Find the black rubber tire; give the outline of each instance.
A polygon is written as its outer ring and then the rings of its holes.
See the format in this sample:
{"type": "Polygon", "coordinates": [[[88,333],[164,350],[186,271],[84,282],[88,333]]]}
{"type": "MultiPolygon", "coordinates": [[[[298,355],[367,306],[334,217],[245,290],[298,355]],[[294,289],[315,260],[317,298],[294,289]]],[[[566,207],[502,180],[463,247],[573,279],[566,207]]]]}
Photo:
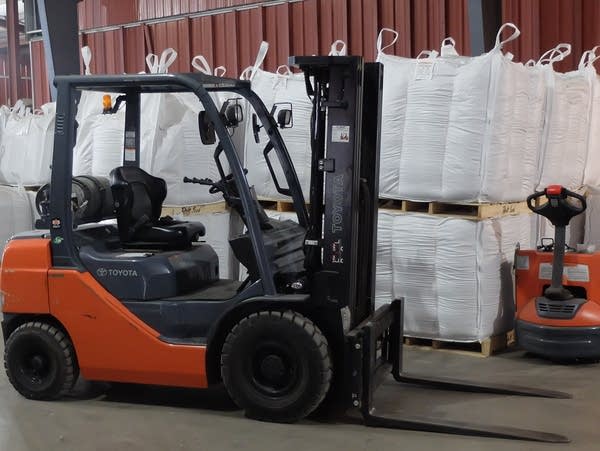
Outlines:
{"type": "Polygon", "coordinates": [[[53,326],[43,322],[28,322],[20,326],[9,336],[5,346],[4,359],[5,369],[9,380],[15,389],[23,396],[29,399],[40,400],[54,400],[66,395],[73,387],[77,379],[79,371],[73,346],[69,338],[60,330],[53,326]]]}
{"type": "Polygon", "coordinates": [[[313,322],[300,314],[292,311],[262,311],[250,315],[241,320],[229,333],[224,344],[221,357],[221,374],[226,389],[236,404],[244,410],[247,417],[258,420],[282,423],[295,422],[305,417],[317,408],[328,392],[332,375],[332,367],[327,339],[313,322]],[[265,376],[265,367],[278,359],[282,362],[269,367],[271,377],[278,378],[276,382],[269,380],[269,376],[265,376]],[[284,387],[275,386],[286,382],[284,387]]]}

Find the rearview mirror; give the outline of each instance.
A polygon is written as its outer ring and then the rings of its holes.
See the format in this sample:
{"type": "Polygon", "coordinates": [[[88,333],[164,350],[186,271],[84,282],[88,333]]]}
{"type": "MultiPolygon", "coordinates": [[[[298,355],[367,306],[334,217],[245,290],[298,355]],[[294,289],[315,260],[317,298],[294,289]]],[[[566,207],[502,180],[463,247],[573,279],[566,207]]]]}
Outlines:
{"type": "Polygon", "coordinates": [[[292,104],[288,102],[282,102],[273,104],[270,114],[274,119],[276,116],[276,121],[279,128],[282,129],[289,128],[293,127],[293,121],[292,104]],[[274,114],[277,113],[277,115],[274,114]]]}
{"type": "Polygon", "coordinates": [[[201,111],[198,116],[198,123],[201,140],[204,145],[211,145],[216,143],[216,137],[214,125],[211,120],[210,120],[206,111],[201,111]]]}
{"type": "Polygon", "coordinates": [[[236,103],[228,105],[225,111],[225,125],[228,127],[237,127],[243,120],[243,110],[241,105],[236,102],[236,103]]]}
{"type": "Polygon", "coordinates": [[[283,129],[286,128],[291,128],[293,125],[292,109],[281,109],[278,111],[277,118],[277,122],[279,126],[279,128],[283,129]]]}
{"type": "Polygon", "coordinates": [[[259,133],[262,126],[258,124],[258,120],[257,116],[254,112],[252,118],[252,128],[255,142],[259,145],[260,141],[259,133]]]}

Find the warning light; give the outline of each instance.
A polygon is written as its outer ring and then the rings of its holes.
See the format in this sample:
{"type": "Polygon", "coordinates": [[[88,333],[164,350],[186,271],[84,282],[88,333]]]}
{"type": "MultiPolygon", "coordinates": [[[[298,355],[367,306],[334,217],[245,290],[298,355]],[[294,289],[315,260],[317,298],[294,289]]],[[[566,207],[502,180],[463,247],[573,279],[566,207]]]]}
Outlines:
{"type": "Polygon", "coordinates": [[[103,102],[102,100],[103,106],[103,113],[110,113],[112,110],[112,100],[110,95],[106,94],[103,97],[103,102]]]}

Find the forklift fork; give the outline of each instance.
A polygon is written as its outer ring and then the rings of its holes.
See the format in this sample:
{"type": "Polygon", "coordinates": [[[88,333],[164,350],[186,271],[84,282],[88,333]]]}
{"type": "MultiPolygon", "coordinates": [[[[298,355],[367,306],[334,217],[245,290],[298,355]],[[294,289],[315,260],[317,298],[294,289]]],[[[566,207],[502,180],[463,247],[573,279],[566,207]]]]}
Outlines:
{"type": "Polygon", "coordinates": [[[359,408],[366,426],[454,434],[556,443],[566,443],[570,440],[563,435],[503,426],[471,424],[463,422],[412,416],[408,417],[390,418],[378,415],[373,404],[374,392],[390,371],[397,382],[404,383],[431,386],[436,388],[472,392],[555,398],[572,398],[568,393],[502,384],[486,384],[437,377],[433,378],[407,374],[402,371],[403,300],[395,300],[388,306],[381,307],[372,316],[348,333],[347,342],[352,364],[351,396],[353,406],[359,408]]]}

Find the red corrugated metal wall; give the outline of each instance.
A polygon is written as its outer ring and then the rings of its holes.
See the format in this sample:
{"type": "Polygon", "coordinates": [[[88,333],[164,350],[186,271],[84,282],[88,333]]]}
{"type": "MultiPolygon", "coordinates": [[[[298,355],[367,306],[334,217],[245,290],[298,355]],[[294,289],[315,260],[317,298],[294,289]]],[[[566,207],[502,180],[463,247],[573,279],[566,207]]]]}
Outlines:
{"type": "Polygon", "coordinates": [[[518,60],[525,61],[531,58],[537,59],[544,52],[562,42],[570,43],[572,47],[572,54],[562,62],[555,65],[556,70],[567,71],[576,67],[583,51],[600,44],[600,1],[596,0],[503,0],[502,8],[503,21],[512,21],[521,28],[522,34],[517,40],[509,44],[507,49],[515,54],[518,60]]]}
{"type": "MultiPolygon", "coordinates": [[[[393,28],[400,33],[397,44],[386,51],[405,56],[414,56],[424,49],[438,48],[442,39],[447,36],[455,37],[460,54],[470,54],[467,7],[467,0],[298,0],[270,5],[264,1],[251,6],[258,0],[86,0],[79,5],[82,43],[89,45],[93,52],[92,69],[93,73],[134,73],[145,69],[144,57],[148,52],[160,53],[165,47],[174,47],[180,55],[171,71],[189,71],[191,57],[203,54],[212,66],[225,65],[228,76],[236,76],[254,61],[256,51],[261,40],[267,40],[271,46],[263,67],[272,71],[285,62],[290,54],[326,54],[333,40],[342,39],[348,43],[349,53],[363,55],[370,61],[376,57],[375,43],[378,31],[383,27],[393,28]],[[167,21],[127,25],[105,30],[92,29],[137,21],[146,21],[174,14],[191,14],[191,17],[178,17],[167,21]],[[216,8],[230,8],[222,11],[208,11],[216,8]]],[[[502,0],[502,20],[515,22],[522,30],[522,36],[508,47],[518,62],[537,57],[544,51],[560,42],[571,42],[574,55],[556,67],[561,70],[573,69],[583,50],[600,43],[600,0],[502,0]]],[[[47,90],[38,95],[37,88],[45,83],[39,79],[45,74],[35,71],[36,100],[47,100],[47,90]]],[[[41,46],[34,46],[35,51],[42,51],[41,46]]],[[[32,56],[41,62],[40,54],[32,56]]]]}
{"type": "MultiPolygon", "coordinates": [[[[205,54],[210,64],[227,66],[230,75],[236,75],[252,62],[260,41],[265,40],[271,44],[265,64],[266,69],[275,70],[278,65],[285,64],[290,54],[326,54],[335,38],[348,42],[350,53],[364,55],[368,61],[376,57],[375,42],[379,28],[386,27],[397,29],[401,35],[392,52],[406,56],[414,55],[426,48],[437,48],[443,38],[450,34],[455,36],[460,52],[469,53],[466,0],[301,0],[270,5],[264,2],[256,6],[245,6],[241,9],[197,17],[183,18],[145,25],[145,40],[139,39],[134,42],[140,52],[152,51],[156,53],[167,47],[175,47],[180,54],[174,70],[190,70],[189,59],[197,54],[205,54]]],[[[80,7],[84,42],[94,50],[95,59],[104,57],[106,63],[95,63],[99,69],[111,72],[123,66],[115,63],[123,57],[119,46],[113,48],[116,55],[104,55],[109,43],[117,45],[116,37],[120,37],[131,53],[133,49],[126,33],[116,30],[90,32],[89,28],[115,24],[106,11],[112,11],[111,0],[85,0],[80,7]],[[106,37],[91,37],[99,34],[114,35],[106,37]]],[[[137,7],[139,20],[147,20],[176,12],[191,13],[209,9],[256,3],[256,0],[207,0],[201,1],[185,0],[136,0],[119,14],[113,13],[114,17],[133,17],[137,7]]]]}

